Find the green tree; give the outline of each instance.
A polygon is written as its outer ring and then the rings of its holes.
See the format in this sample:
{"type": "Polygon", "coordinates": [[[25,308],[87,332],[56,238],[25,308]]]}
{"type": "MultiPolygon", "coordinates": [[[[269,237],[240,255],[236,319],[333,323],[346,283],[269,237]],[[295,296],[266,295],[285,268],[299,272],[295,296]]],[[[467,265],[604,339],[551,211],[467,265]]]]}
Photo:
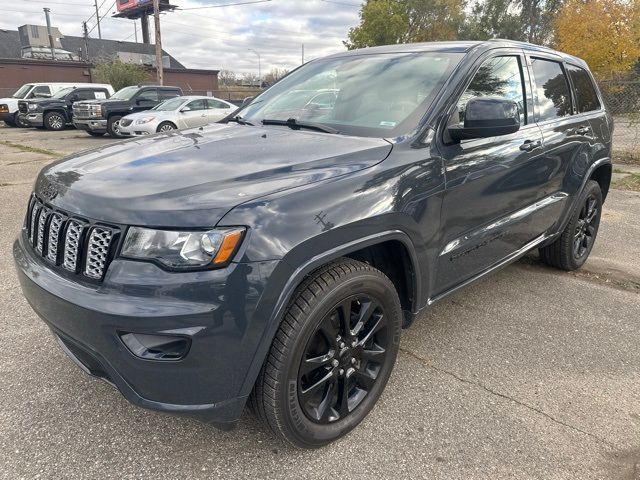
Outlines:
{"type": "Polygon", "coordinates": [[[344,43],[349,49],[369,47],[379,45],[425,41],[446,40],[456,39],[464,19],[463,6],[464,0],[368,0],[360,9],[360,25],[349,30],[348,39],[344,43]]]}
{"type": "Polygon", "coordinates": [[[110,83],[116,91],[127,86],[141,84],[145,82],[149,79],[149,71],[147,67],[138,64],[122,62],[120,59],[110,59],[98,61],[94,71],[94,78],[99,83],[110,83]]]}

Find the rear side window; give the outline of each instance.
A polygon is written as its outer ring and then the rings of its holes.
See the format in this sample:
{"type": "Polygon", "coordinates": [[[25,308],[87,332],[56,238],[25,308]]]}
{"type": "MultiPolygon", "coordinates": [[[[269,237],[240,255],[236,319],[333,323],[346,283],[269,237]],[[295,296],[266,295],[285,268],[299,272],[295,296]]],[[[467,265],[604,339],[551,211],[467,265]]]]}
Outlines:
{"type": "MultiPolygon", "coordinates": [[[[77,99],[80,100],[89,100],[97,98],[94,90],[81,90],[77,92],[76,91],[77,99]]],[[[105,97],[100,97],[103,98],[105,97]]]]}
{"type": "Polygon", "coordinates": [[[585,69],[571,65],[567,65],[567,70],[573,84],[575,92],[578,113],[588,112],[600,109],[600,104],[594,85],[590,76],[585,69]]]}
{"type": "MultiPolygon", "coordinates": [[[[467,104],[470,99],[478,97],[501,97],[516,101],[519,107],[520,119],[522,124],[526,124],[524,101],[524,92],[519,59],[515,56],[502,56],[488,59],[483,63],[457,104],[459,117],[458,119],[459,123],[463,123],[467,104]]],[[[458,122],[453,121],[454,124],[458,122]]]]}
{"type": "Polygon", "coordinates": [[[207,102],[209,108],[212,109],[225,109],[230,107],[226,104],[220,101],[211,99],[208,99],[207,102]]]}
{"type": "Polygon", "coordinates": [[[536,58],[532,59],[532,68],[536,86],[537,100],[537,114],[539,122],[566,116],[571,114],[571,102],[569,86],[561,64],[558,62],[536,58]]]}

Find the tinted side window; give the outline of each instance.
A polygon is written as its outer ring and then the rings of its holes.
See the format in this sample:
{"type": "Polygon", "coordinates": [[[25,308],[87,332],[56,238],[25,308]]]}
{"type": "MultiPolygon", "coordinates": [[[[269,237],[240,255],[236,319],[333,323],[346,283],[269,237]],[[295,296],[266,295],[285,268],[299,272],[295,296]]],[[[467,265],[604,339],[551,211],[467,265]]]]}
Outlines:
{"type": "Polygon", "coordinates": [[[488,59],[484,62],[463,94],[458,102],[459,122],[463,123],[466,106],[469,100],[476,97],[496,96],[505,98],[516,101],[519,107],[521,123],[525,125],[526,121],[524,103],[524,92],[519,58],[515,56],[505,56],[488,59]]]}
{"type": "Polygon", "coordinates": [[[180,91],[174,90],[160,90],[160,100],[164,100],[177,97],[181,95],[180,91]]]}
{"type": "Polygon", "coordinates": [[[580,113],[598,110],[600,107],[600,103],[594,86],[591,78],[587,71],[579,67],[568,65],[567,69],[575,90],[577,106],[577,111],[580,113]]]}
{"type": "Polygon", "coordinates": [[[158,94],[157,90],[153,89],[149,89],[151,90],[146,90],[142,92],[137,96],[136,100],[152,101],[157,102],[159,101],[158,94]]]}
{"type": "Polygon", "coordinates": [[[29,96],[28,98],[38,98],[39,95],[50,95],[51,93],[49,86],[36,86],[32,91],[29,96]]]}
{"type": "Polygon", "coordinates": [[[95,92],[92,90],[81,90],[76,92],[77,98],[79,100],[88,100],[95,99],[96,97],[95,92]]]}
{"type": "Polygon", "coordinates": [[[186,106],[188,107],[193,111],[201,110],[205,110],[206,108],[205,100],[201,99],[197,100],[196,100],[189,102],[186,106]]]}
{"type": "Polygon", "coordinates": [[[212,109],[225,109],[230,107],[226,104],[217,100],[209,99],[208,98],[207,103],[209,108],[212,109]]]}
{"type": "Polygon", "coordinates": [[[567,80],[560,63],[553,61],[534,58],[532,61],[532,68],[536,86],[538,122],[565,116],[572,114],[570,92],[567,80]]]}

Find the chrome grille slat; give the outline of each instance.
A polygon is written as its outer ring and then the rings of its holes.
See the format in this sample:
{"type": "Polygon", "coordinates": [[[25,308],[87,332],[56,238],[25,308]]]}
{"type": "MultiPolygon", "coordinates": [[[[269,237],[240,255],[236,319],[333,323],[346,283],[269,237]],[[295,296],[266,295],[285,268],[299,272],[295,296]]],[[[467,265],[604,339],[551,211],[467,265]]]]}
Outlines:
{"type": "Polygon", "coordinates": [[[41,207],[38,219],[37,226],[37,242],[35,247],[37,252],[42,255],[44,251],[44,235],[45,231],[46,223],[50,210],[45,207],[41,207]]]}
{"type": "Polygon", "coordinates": [[[49,227],[48,244],[47,251],[47,259],[54,263],[58,262],[57,261],[58,247],[61,230],[64,220],[63,216],[57,213],[54,213],[51,215],[51,219],[49,227]]]}
{"type": "Polygon", "coordinates": [[[80,243],[83,227],[81,223],[75,220],[70,220],[68,224],[65,239],[64,249],[63,266],[67,270],[75,272],[78,264],[78,256],[80,247],[80,243]]]}
{"type": "Polygon", "coordinates": [[[103,275],[113,234],[112,230],[102,227],[94,227],[91,231],[88,244],[85,268],[84,274],[90,278],[101,279],[103,275]]]}
{"type": "Polygon", "coordinates": [[[26,243],[30,244],[34,252],[52,264],[51,266],[98,281],[102,280],[111,260],[109,253],[119,237],[120,230],[118,227],[101,225],[81,218],[74,218],[72,214],[57,209],[44,203],[35,193],[30,197],[24,224],[24,232],[26,243]]]}

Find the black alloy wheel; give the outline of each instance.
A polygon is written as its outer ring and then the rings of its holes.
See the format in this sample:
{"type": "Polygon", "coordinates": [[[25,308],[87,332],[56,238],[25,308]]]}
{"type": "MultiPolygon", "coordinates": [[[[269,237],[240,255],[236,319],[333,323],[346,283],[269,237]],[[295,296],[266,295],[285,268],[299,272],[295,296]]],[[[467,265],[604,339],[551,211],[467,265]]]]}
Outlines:
{"type": "Polygon", "coordinates": [[[355,295],[346,299],[334,307],[322,320],[308,342],[300,365],[298,377],[298,397],[306,415],[313,421],[322,424],[330,423],[344,418],[359,405],[375,384],[385,359],[389,342],[389,333],[388,320],[382,307],[376,299],[365,295],[355,295]]]}
{"type": "Polygon", "coordinates": [[[594,194],[588,196],[584,202],[579,214],[578,220],[576,223],[573,246],[573,255],[576,260],[582,258],[591,248],[595,239],[595,235],[597,228],[597,222],[599,218],[598,200],[594,194]]]}

